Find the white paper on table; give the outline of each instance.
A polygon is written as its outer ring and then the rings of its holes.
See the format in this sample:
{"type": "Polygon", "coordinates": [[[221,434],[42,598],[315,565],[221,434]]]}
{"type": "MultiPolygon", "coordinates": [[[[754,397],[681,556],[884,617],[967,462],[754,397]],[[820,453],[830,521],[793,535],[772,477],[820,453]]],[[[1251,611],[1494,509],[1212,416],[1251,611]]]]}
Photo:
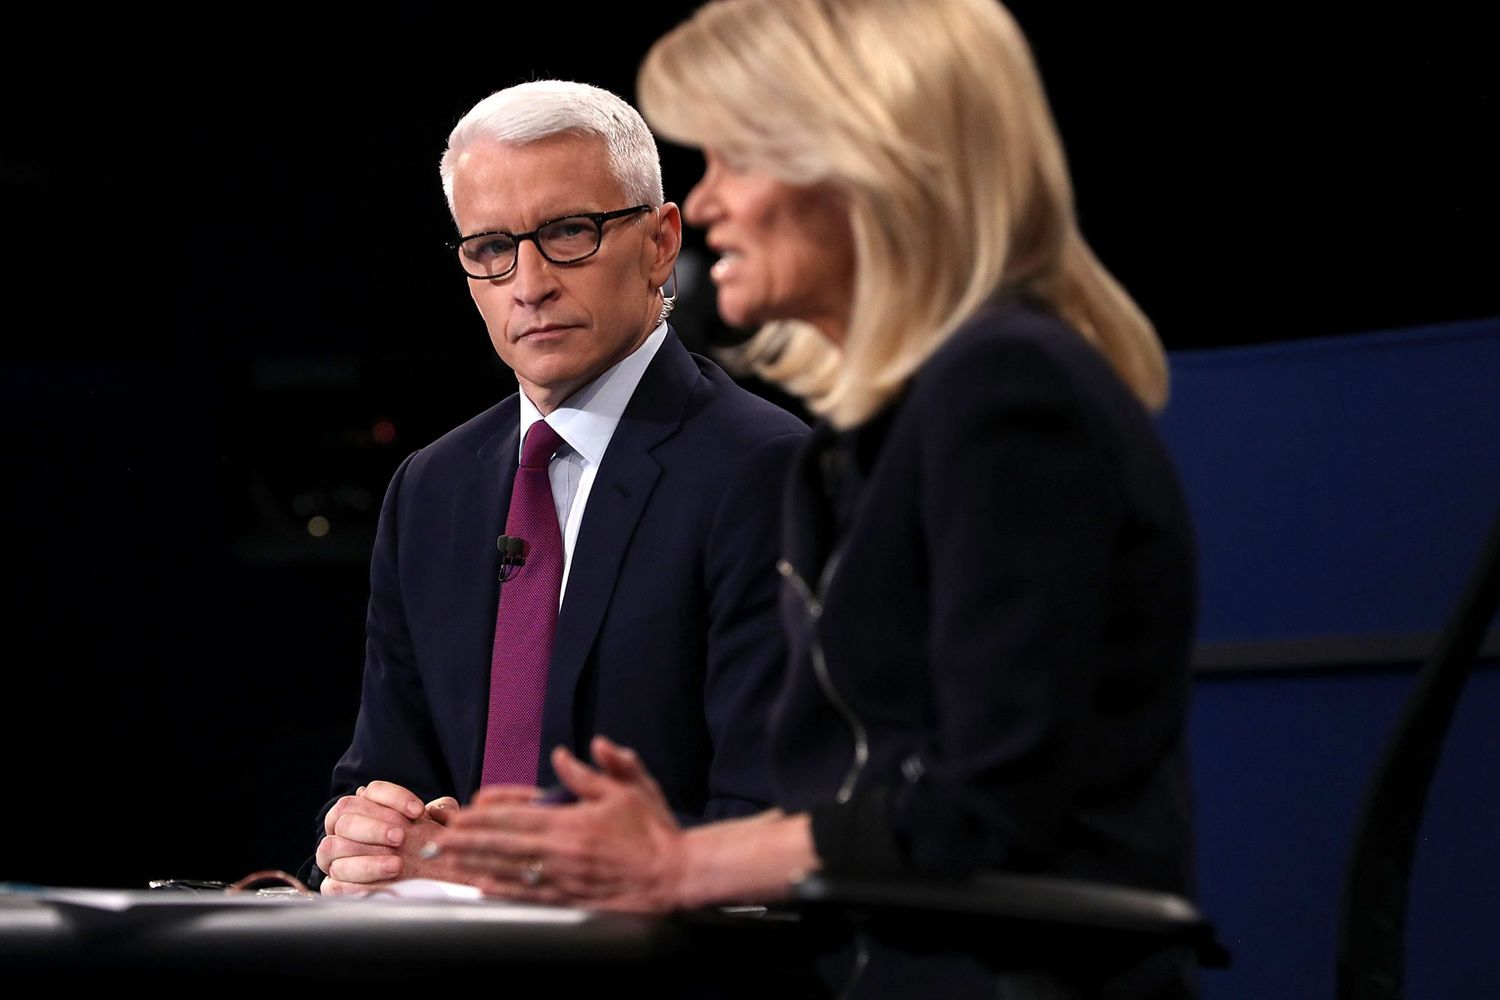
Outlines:
{"type": "Polygon", "coordinates": [[[449,899],[470,900],[482,898],[482,893],[476,886],[426,878],[416,878],[397,881],[381,886],[380,891],[368,897],[378,899],[385,896],[393,896],[406,899],[449,899]]]}
{"type": "Polygon", "coordinates": [[[533,923],[572,924],[582,923],[591,916],[591,911],[569,907],[516,903],[486,898],[477,887],[438,880],[417,878],[402,880],[383,885],[380,890],[359,898],[376,902],[385,901],[392,904],[416,901],[471,901],[481,903],[474,911],[458,910],[451,915],[455,919],[464,919],[466,912],[487,922],[499,920],[533,923]]]}
{"type": "Polygon", "coordinates": [[[163,890],[116,890],[49,887],[27,892],[26,896],[40,901],[85,909],[121,913],[137,909],[226,907],[284,905],[291,901],[303,901],[306,897],[299,895],[259,896],[252,892],[237,894],[206,891],[195,892],[163,890]]]}
{"type": "Polygon", "coordinates": [[[592,911],[567,907],[515,903],[485,898],[477,887],[430,879],[411,879],[394,882],[369,895],[333,897],[291,895],[259,896],[252,892],[241,894],[152,890],[118,890],[42,887],[30,888],[17,895],[82,911],[121,913],[178,909],[189,912],[206,909],[323,904],[346,905],[369,901],[385,901],[387,905],[434,903],[474,903],[448,911],[449,918],[461,920],[510,921],[553,924],[579,924],[590,918],[592,911]]]}

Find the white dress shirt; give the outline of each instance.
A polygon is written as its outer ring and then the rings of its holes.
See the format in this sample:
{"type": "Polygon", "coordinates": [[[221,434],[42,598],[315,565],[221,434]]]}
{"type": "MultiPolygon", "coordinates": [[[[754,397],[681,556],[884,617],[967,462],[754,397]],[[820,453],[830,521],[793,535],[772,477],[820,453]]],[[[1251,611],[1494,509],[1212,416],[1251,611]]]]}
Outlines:
{"type": "Polygon", "coordinates": [[[593,481],[624,410],[654,356],[666,338],[667,325],[663,321],[636,350],[570,396],[545,419],[524,391],[520,391],[519,444],[523,446],[526,434],[534,422],[544,419],[567,445],[558,449],[549,466],[549,478],[558,521],[563,533],[564,561],[559,598],[560,606],[567,587],[572,557],[593,481]]]}

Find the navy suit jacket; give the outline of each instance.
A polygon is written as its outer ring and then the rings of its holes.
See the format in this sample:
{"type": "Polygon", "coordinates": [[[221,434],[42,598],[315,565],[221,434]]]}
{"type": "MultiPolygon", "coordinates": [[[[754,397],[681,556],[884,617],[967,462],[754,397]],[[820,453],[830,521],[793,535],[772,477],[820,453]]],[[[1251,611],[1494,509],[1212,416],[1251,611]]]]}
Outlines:
{"type": "MultiPolygon", "coordinates": [[[[1174,471],[1149,417],[1099,353],[1061,320],[1012,303],[978,314],[929,358],[898,400],[872,420],[843,434],[815,431],[791,477],[787,500],[785,617],[792,649],[786,685],[773,711],[770,744],[779,806],[811,812],[815,848],[830,872],[917,871],[955,876],[986,868],[1050,874],[1187,893],[1191,890],[1191,808],[1186,751],[1190,648],[1195,606],[1195,556],[1189,516],[1174,471]]],[[[993,975],[966,955],[929,960],[913,949],[871,950],[859,995],[1000,996],[993,975]]],[[[1069,956],[1061,973],[1087,997],[1191,996],[1191,956],[1169,951],[1128,970],[1106,965],[1095,955],[1069,956]]]]}
{"type": "MultiPolygon", "coordinates": [[[[599,733],[636,749],[681,817],[715,818],[752,812],[771,800],[763,731],[786,656],[775,608],[779,497],[789,463],[807,429],[800,420],[739,388],[715,364],[687,352],[673,334],[662,343],[623,414],[589,494],[558,620],[545,704],[537,783],[551,784],[550,748],[561,744],[586,757],[588,740],[599,733]]],[[[362,702],[351,746],[334,770],[332,801],[373,779],[398,782],[426,800],[449,793],[465,801],[480,785],[498,589],[497,536],[503,532],[518,452],[518,397],[513,395],[405,459],[388,487],[373,553],[362,702]]]]}

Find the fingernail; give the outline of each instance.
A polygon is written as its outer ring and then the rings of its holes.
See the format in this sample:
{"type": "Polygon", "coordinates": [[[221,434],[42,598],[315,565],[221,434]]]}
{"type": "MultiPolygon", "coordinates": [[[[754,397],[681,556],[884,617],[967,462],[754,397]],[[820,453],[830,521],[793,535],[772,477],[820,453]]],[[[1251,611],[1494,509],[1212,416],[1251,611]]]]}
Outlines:
{"type": "Polygon", "coordinates": [[[424,811],[424,806],[420,803],[415,803],[409,802],[404,810],[407,816],[413,819],[420,817],[424,811]]]}
{"type": "Polygon", "coordinates": [[[404,841],[404,831],[396,827],[388,828],[387,835],[388,842],[394,846],[398,846],[404,841]]]}
{"type": "Polygon", "coordinates": [[[390,877],[395,877],[401,873],[401,864],[399,859],[393,859],[385,863],[384,867],[386,874],[390,877]]]}

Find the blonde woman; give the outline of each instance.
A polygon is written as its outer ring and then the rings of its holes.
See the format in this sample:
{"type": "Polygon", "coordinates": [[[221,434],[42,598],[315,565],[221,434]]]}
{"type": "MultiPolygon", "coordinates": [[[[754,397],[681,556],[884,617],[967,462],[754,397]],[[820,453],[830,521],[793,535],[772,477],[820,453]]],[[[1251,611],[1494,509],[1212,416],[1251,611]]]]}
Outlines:
{"type": "MultiPolygon", "coordinates": [[[[1190,887],[1190,799],[1184,747],[1194,590],[1194,554],[1185,506],[1149,414],[1166,399],[1164,356],[1149,322],[1090,252],[1076,226],[1065,159],[1024,36],[994,0],[726,0],[708,5],[652,47],[639,76],[641,108],[660,135],[704,149],[707,170],[684,204],[687,222],[707,229],[720,312],[729,323],[760,328],[742,360],[801,395],[822,419],[787,484],[782,609],[792,654],[768,737],[780,808],[752,818],[680,829],[631,751],[597,737],[592,767],[558,749],[553,763],[578,805],[535,805],[526,789],[483,791],[440,839],[500,897],[644,911],[784,897],[790,884],[812,870],[964,873],[986,868],[1051,873],[1186,893],[1190,887]]],[[[896,948],[886,966],[871,961],[862,986],[900,995],[914,983],[933,995],[994,994],[994,980],[966,956],[903,956],[896,948]]],[[[1057,989],[1116,995],[1180,995],[1190,991],[1184,962],[1161,955],[1148,969],[1055,969],[1057,989]]]]}

